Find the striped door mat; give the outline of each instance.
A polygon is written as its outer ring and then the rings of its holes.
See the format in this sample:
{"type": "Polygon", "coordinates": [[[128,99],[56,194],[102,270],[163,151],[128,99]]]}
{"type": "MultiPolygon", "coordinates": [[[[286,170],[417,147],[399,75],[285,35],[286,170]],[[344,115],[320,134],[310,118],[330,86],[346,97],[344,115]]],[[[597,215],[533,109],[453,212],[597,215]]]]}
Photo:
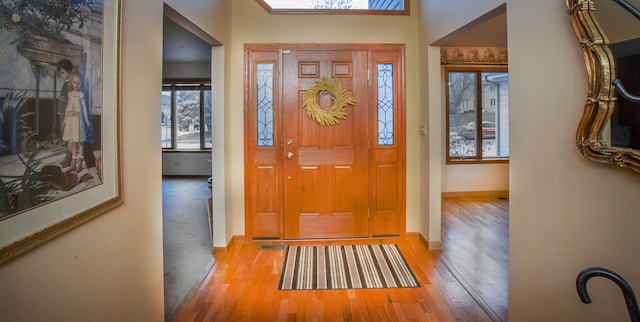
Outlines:
{"type": "Polygon", "coordinates": [[[419,283],[412,272],[395,244],[378,244],[374,245],[311,246],[292,246],[288,247],[278,289],[283,290],[312,290],[384,288],[398,288],[419,287],[419,283]]]}

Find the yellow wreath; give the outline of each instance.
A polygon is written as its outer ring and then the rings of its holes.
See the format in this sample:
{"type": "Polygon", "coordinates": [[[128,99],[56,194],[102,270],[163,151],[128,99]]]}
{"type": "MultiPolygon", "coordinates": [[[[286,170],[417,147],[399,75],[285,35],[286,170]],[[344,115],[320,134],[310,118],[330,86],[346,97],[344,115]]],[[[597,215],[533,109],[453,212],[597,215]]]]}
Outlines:
{"type": "Polygon", "coordinates": [[[307,115],[318,123],[323,126],[338,124],[340,119],[346,119],[347,114],[344,108],[348,105],[355,105],[356,101],[354,97],[348,96],[346,91],[342,89],[341,82],[338,80],[332,81],[325,77],[320,81],[316,81],[316,84],[310,87],[305,94],[303,101],[303,106],[306,110],[307,115]],[[321,109],[317,102],[317,97],[322,95],[326,93],[331,95],[333,103],[330,107],[325,110],[321,109]]]}

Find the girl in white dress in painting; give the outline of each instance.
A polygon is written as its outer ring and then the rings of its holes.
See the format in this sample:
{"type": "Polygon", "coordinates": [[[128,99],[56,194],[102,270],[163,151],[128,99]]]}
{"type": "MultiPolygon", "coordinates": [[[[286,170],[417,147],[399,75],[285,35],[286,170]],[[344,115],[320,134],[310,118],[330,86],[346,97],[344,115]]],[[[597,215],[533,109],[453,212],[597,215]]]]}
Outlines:
{"type": "Polygon", "coordinates": [[[84,93],[80,91],[81,85],[80,74],[79,69],[75,68],[71,71],[70,80],[70,87],[67,98],[67,104],[63,124],[63,140],[67,142],[67,149],[71,152],[73,161],[67,171],[78,171],[82,168],[83,154],[83,143],[85,139],[84,123],[89,127],[89,122],[87,114],[87,109],[85,101],[84,93]]]}

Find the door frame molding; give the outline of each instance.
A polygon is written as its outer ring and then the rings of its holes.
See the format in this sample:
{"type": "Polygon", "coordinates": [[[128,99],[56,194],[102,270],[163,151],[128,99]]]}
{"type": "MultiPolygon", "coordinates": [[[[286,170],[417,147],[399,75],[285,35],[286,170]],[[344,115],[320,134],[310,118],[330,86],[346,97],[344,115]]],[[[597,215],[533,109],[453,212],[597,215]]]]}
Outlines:
{"type": "Polygon", "coordinates": [[[269,211],[257,213],[255,205],[258,201],[253,201],[259,177],[273,177],[272,186],[262,193],[267,201],[272,196],[283,196],[283,184],[276,179],[282,177],[283,144],[279,127],[282,119],[282,60],[283,50],[363,50],[368,52],[368,67],[371,75],[368,80],[369,114],[370,123],[369,144],[369,238],[390,237],[396,236],[405,237],[406,233],[406,147],[405,46],[401,44],[347,44],[329,43],[325,44],[307,43],[277,43],[273,44],[244,44],[244,142],[245,236],[248,240],[265,239],[284,240],[284,221],[282,200],[269,201],[269,211]],[[254,65],[261,62],[274,63],[273,87],[274,125],[274,143],[267,158],[278,166],[264,167],[265,171],[256,171],[256,163],[266,158],[256,155],[255,151],[266,151],[257,147],[257,121],[255,109],[255,84],[254,65]],[[394,77],[394,146],[377,146],[377,92],[373,88],[375,81],[374,72],[376,63],[393,63],[394,77]],[[396,189],[391,199],[379,203],[377,190],[388,187],[388,183],[394,185],[396,189]],[[380,167],[392,167],[395,177],[390,183],[388,179],[377,179],[385,176],[380,174],[380,167]],[[390,155],[393,164],[379,164],[375,160],[388,160],[390,155]],[[263,226],[269,228],[272,233],[258,233],[263,226]],[[392,210],[381,209],[380,204],[392,206],[392,210]]]}

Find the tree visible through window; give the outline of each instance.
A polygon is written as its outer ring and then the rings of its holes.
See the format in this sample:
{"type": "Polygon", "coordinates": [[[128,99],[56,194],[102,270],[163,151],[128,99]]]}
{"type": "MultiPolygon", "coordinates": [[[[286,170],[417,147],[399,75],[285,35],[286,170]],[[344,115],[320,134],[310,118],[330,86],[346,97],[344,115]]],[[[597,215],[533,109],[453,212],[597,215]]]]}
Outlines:
{"type": "Polygon", "coordinates": [[[446,69],[447,87],[447,125],[448,132],[447,139],[448,163],[467,161],[487,161],[506,160],[509,155],[509,131],[508,74],[505,68],[483,69],[457,68],[450,67],[446,69]]]}
{"type": "Polygon", "coordinates": [[[169,149],[188,150],[211,149],[211,87],[209,82],[193,83],[176,82],[163,84],[162,99],[162,114],[161,118],[162,144],[162,148],[169,149]]]}

